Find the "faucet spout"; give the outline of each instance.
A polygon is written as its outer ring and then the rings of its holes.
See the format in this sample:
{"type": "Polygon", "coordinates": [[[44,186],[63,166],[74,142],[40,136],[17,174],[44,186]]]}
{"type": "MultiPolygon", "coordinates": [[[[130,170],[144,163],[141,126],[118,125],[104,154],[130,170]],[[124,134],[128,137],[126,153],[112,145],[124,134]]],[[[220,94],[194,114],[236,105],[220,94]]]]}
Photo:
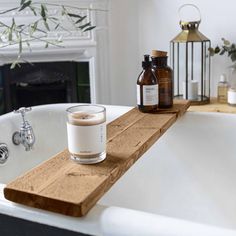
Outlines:
{"type": "Polygon", "coordinates": [[[13,112],[17,113],[21,113],[23,121],[19,131],[14,132],[12,138],[13,143],[16,145],[22,144],[25,148],[25,151],[29,151],[32,149],[35,142],[35,137],[32,126],[29,123],[25,118],[25,112],[29,111],[32,109],[30,108],[21,108],[18,110],[13,112]]]}

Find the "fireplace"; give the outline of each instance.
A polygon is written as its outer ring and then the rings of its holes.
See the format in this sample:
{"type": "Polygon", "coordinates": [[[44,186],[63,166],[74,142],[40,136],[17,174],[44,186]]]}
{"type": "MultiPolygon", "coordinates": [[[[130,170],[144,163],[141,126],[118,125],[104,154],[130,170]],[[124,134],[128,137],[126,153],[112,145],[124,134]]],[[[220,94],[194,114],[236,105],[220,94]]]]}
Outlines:
{"type": "MultiPolygon", "coordinates": [[[[22,55],[23,59],[33,64],[22,63],[20,68],[16,68],[13,72],[9,69],[9,65],[15,61],[19,49],[17,45],[12,45],[11,47],[1,48],[0,63],[0,114],[8,112],[21,106],[31,106],[41,104],[64,102],[85,102],[106,104],[110,103],[109,67],[108,36],[108,0],[67,0],[66,4],[71,5],[81,8],[81,15],[88,15],[88,21],[97,26],[95,30],[82,33],[79,31],[67,31],[59,30],[51,31],[48,37],[51,40],[57,39],[59,34],[64,38],[60,48],[51,46],[45,50],[45,44],[41,41],[35,40],[31,45],[32,51],[28,49],[27,45],[22,44],[23,50],[22,55]],[[102,9],[98,11],[88,10],[85,8],[102,9]]],[[[0,16],[0,21],[8,22],[10,25],[13,14],[16,21],[25,22],[29,22],[33,15],[32,11],[25,9],[19,12],[10,12],[0,16]]],[[[0,3],[2,11],[12,8],[20,2],[17,0],[4,0],[0,3]]],[[[56,15],[58,11],[53,7],[49,7],[48,11],[56,15]]],[[[57,3],[65,4],[64,0],[58,0],[57,3]]]]}
{"type": "Polygon", "coordinates": [[[10,64],[5,65],[0,68],[3,91],[1,95],[2,98],[0,108],[2,113],[8,112],[23,106],[25,107],[45,104],[74,102],[91,103],[90,94],[89,63],[87,62],[75,62],[61,61],[59,62],[45,62],[29,64],[25,63],[14,69],[10,69],[10,64]]]}

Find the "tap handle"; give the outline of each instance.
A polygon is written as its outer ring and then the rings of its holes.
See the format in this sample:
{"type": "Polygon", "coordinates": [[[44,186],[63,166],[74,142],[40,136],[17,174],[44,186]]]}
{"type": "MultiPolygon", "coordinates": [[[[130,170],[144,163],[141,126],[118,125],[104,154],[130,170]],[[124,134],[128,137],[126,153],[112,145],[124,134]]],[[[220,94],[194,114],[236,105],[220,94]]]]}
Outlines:
{"type": "Polygon", "coordinates": [[[25,113],[30,111],[33,109],[30,107],[22,107],[17,110],[14,110],[14,113],[20,113],[22,117],[23,121],[23,123],[27,122],[25,120],[25,113]]]}
{"type": "Polygon", "coordinates": [[[32,110],[32,108],[30,107],[22,107],[17,110],[14,110],[14,113],[18,113],[25,114],[27,112],[32,110]]]}

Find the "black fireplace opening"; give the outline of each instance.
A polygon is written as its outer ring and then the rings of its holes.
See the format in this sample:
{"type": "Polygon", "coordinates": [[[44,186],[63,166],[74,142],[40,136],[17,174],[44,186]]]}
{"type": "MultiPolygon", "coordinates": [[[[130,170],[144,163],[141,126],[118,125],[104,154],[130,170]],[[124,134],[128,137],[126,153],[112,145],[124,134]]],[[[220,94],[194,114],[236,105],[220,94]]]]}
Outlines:
{"type": "Polygon", "coordinates": [[[27,63],[23,63],[18,67],[10,70],[10,64],[5,65],[0,67],[0,114],[3,114],[19,108],[45,104],[60,103],[70,103],[76,102],[89,103],[91,102],[90,91],[89,62],[70,62],[67,61],[63,62],[39,62],[31,64],[27,63]]]}

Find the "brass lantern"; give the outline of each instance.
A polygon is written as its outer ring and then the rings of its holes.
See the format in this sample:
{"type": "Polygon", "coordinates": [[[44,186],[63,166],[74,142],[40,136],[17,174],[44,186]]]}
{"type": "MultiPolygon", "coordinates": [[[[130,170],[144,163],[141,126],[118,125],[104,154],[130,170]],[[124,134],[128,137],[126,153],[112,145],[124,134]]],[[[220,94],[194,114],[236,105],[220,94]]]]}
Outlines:
{"type": "MultiPolygon", "coordinates": [[[[184,99],[190,100],[192,105],[206,104],[210,102],[210,88],[211,64],[209,52],[209,48],[211,47],[211,43],[209,39],[201,33],[198,29],[201,21],[201,17],[199,17],[199,20],[193,21],[186,21],[180,20],[180,26],[182,30],[170,43],[171,65],[173,70],[174,84],[174,94],[175,98],[184,99]]],[[[200,13],[199,9],[194,5],[190,4],[186,4],[180,7],[179,11],[186,6],[192,6],[196,8],[200,13]]]]}

